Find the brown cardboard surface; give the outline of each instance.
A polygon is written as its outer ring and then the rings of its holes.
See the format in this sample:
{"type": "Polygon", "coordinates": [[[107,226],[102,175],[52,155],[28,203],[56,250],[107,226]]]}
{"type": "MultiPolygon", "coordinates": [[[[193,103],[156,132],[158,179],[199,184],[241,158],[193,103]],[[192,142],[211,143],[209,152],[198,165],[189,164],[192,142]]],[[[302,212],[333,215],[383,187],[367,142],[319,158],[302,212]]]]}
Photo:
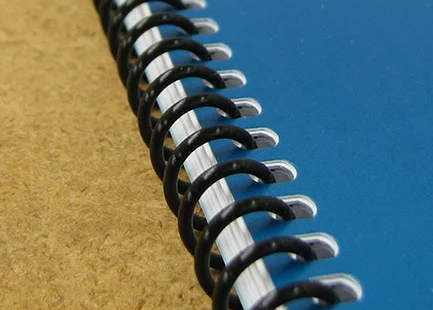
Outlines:
{"type": "Polygon", "coordinates": [[[178,236],[176,220],[165,205],[160,182],[152,170],[147,149],[139,136],[135,119],[128,106],[125,91],[120,82],[91,0],[66,0],[62,1],[42,0],[0,0],[0,249],[0,309],[210,309],[210,300],[202,291],[193,273],[193,259],[184,248],[178,236]]]}

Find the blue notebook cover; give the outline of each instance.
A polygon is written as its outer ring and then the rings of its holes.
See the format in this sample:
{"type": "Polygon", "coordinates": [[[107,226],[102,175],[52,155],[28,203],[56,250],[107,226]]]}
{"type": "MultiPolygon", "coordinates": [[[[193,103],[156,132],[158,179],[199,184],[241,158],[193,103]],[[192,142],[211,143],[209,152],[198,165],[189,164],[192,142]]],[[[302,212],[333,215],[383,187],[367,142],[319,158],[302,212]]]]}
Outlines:
{"type": "MultiPolygon", "coordinates": [[[[288,224],[273,220],[266,214],[248,216],[246,220],[256,241],[277,235],[294,235],[315,232],[325,232],[335,237],[340,247],[339,257],[305,264],[291,264],[286,255],[276,255],[265,261],[276,286],[323,275],[343,272],[354,275],[363,286],[364,295],[361,301],[342,304],[337,309],[433,309],[433,190],[433,25],[433,2],[400,0],[390,1],[344,0],[290,0],[284,1],[208,0],[207,9],[181,12],[188,17],[212,17],[220,27],[217,34],[194,36],[201,43],[226,43],[234,52],[230,60],[209,62],[205,64],[217,70],[234,69],[242,71],[249,82],[243,87],[235,89],[211,90],[231,98],[252,97],[261,104],[263,111],[261,116],[234,120],[221,119],[215,112],[206,109],[198,112],[199,120],[206,125],[232,123],[245,128],[268,127],[279,135],[280,141],[278,147],[249,151],[227,148],[227,142],[211,143],[218,161],[242,157],[262,160],[284,159],[293,163],[299,173],[293,182],[268,185],[254,183],[247,176],[227,178],[235,199],[260,194],[275,196],[303,194],[315,201],[319,211],[315,219],[294,221],[288,224]]],[[[185,83],[187,92],[192,94],[204,86],[185,83]]]]}

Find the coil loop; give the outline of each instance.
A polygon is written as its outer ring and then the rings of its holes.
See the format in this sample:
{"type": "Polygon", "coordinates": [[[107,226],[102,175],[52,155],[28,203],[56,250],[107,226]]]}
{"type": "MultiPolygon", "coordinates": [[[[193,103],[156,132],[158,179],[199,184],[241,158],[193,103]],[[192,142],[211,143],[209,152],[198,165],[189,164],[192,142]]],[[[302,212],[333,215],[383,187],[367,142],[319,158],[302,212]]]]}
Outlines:
{"type": "Polygon", "coordinates": [[[114,0],[99,0],[98,11],[100,18],[101,23],[104,33],[107,34],[109,25],[110,23],[110,19],[112,16],[115,9],[115,4],[114,0]]]}
{"type": "MultiPolygon", "coordinates": [[[[117,50],[117,63],[119,75],[125,87],[126,84],[130,67],[130,60],[134,45],[138,38],[146,31],[156,26],[170,24],[178,27],[188,34],[197,34],[198,31],[194,24],[188,19],[182,15],[171,13],[162,13],[158,14],[155,14],[147,18],[142,20],[129,30],[125,38],[121,42],[117,50]]],[[[186,38],[180,38],[176,39],[163,40],[160,44],[167,45],[168,51],[181,48],[189,50],[200,55],[204,55],[205,60],[210,60],[210,57],[205,48],[197,42],[186,38]]],[[[140,72],[144,72],[141,69],[140,72]]]]}
{"type": "Polygon", "coordinates": [[[97,10],[101,1],[102,0],[93,0],[94,6],[96,10],[97,10]]]}
{"type": "MultiPolygon", "coordinates": [[[[114,0],[93,0],[93,4],[98,10],[103,28],[108,37],[111,53],[116,56],[118,72],[123,84],[127,87],[128,101],[133,112],[137,115],[138,125],[142,139],[149,148],[153,167],[159,178],[163,180],[164,194],[170,210],[178,217],[178,226],[181,239],[188,251],[194,255],[195,271],[200,284],[208,295],[212,297],[213,310],[242,309],[239,298],[230,293],[233,285],[242,272],[256,261],[274,253],[285,252],[295,254],[307,262],[321,258],[320,253],[316,253],[314,247],[299,237],[286,237],[278,236],[248,246],[225,265],[220,255],[211,251],[212,247],[220,233],[235,220],[247,214],[255,212],[270,212],[279,216],[281,220],[290,221],[302,216],[295,212],[291,205],[278,198],[266,196],[251,197],[234,202],[217,213],[208,224],[204,217],[194,214],[194,209],[200,198],[209,187],[225,177],[236,174],[249,174],[260,179],[264,183],[276,183],[276,175],[265,164],[249,159],[238,159],[216,164],[199,175],[192,183],[179,179],[179,173],[187,158],[196,150],[205,144],[218,139],[231,139],[250,151],[259,145],[251,133],[237,126],[227,125],[204,128],[192,133],[173,150],[164,146],[164,141],[174,123],[187,113],[203,107],[213,107],[222,111],[226,117],[237,118],[243,117],[234,101],[220,95],[211,93],[191,95],[176,102],[158,119],[152,116],[152,109],[159,95],[171,84],[182,79],[193,77],[205,80],[215,88],[220,89],[230,85],[227,79],[227,85],[219,73],[208,67],[198,64],[183,65],[167,70],[152,81],[146,90],[141,89],[141,83],[146,81],[145,71],[149,64],[159,56],[170,51],[181,50],[189,51],[202,61],[212,61],[212,55],[203,44],[187,37],[167,38],[155,43],[142,52],[132,65],[130,60],[135,52],[134,45],[140,36],[151,28],[166,24],[176,25],[188,35],[197,34],[198,30],[192,21],[181,15],[170,13],[153,14],[143,19],[126,32],[124,22],[127,15],[136,7],[147,2],[158,1],[163,2],[178,10],[188,8],[181,0],[127,0],[121,5],[117,7],[114,0]],[[216,283],[211,274],[210,267],[222,271],[216,283]],[[194,229],[202,231],[200,238],[196,239],[194,229]]],[[[342,295],[331,286],[316,279],[288,284],[269,293],[254,304],[250,309],[255,310],[272,309],[296,299],[307,298],[317,298],[329,304],[337,303],[352,298],[342,295]]]]}
{"type": "Polygon", "coordinates": [[[228,263],[226,267],[222,270],[217,282],[214,286],[212,296],[213,306],[213,310],[227,310],[229,307],[233,309],[242,309],[242,306],[237,296],[230,293],[231,290],[236,280],[244,270],[256,261],[265,257],[265,256],[277,253],[291,253],[301,257],[305,262],[316,260],[317,256],[309,244],[296,237],[274,237],[274,238],[256,243],[249,246],[242,251],[228,263]]]}
{"type": "MultiPolygon", "coordinates": [[[[161,117],[153,129],[149,149],[150,147],[150,155],[153,167],[156,173],[161,180],[163,179],[166,166],[164,158],[169,158],[163,155],[165,154],[171,154],[172,150],[167,150],[164,146],[164,141],[172,125],[185,114],[196,109],[204,107],[212,107],[217,108],[225,113],[226,117],[235,118],[240,118],[241,114],[235,104],[227,98],[217,94],[200,94],[187,97],[179,101],[168,109],[161,117]]],[[[181,182],[179,182],[179,188],[182,188],[181,182]]],[[[185,189],[178,192],[184,193],[185,189]]]]}
{"type": "MultiPolygon", "coordinates": [[[[264,310],[273,309],[292,301],[307,298],[315,298],[329,305],[335,304],[341,302],[339,297],[332,288],[318,281],[306,281],[285,286],[269,293],[253,305],[249,310],[264,310]]],[[[213,310],[217,310],[219,309],[214,307],[213,310]]]]}
{"type": "Polygon", "coordinates": [[[193,216],[195,207],[203,193],[211,186],[218,181],[228,176],[238,174],[249,174],[256,177],[266,184],[274,183],[275,179],[271,170],[264,163],[249,159],[236,159],[216,164],[198,176],[188,188],[184,195],[178,210],[178,227],[181,239],[188,251],[192,254],[194,253],[197,242],[193,228],[193,216]]]}
{"type": "Polygon", "coordinates": [[[212,60],[210,55],[204,46],[197,42],[193,43],[189,40],[185,38],[174,38],[172,39],[166,39],[159,42],[155,43],[140,55],[130,69],[128,74],[127,83],[127,93],[130,106],[133,112],[137,115],[140,100],[144,93],[140,86],[144,79],[143,80],[145,70],[150,63],[159,56],[167,52],[178,50],[184,50],[189,51],[196,55],[200,60],[205,61],[212,60]]]}
{"type": "Polygon", "coordinates": [[[116,57],[119,44],[119,40],[121,37],[121,30],[124,24],[123,25],[124,20],[129,13],[138,6],[145,3],[156,1],[164,2],[174,8],[179,10],[186,9],[186,5],[180,0],[128,0],[125,2],[115,10],[115,13],[110,20],[108,27],[108,38],[111,54],[112,52],[113,57],[116,57]]]}
{"type": "MultiPolygon", "coordinates": [[[[181,204],[178,193],[186,195],[191,185],[188,183],[181,183],[182,188],[178,186],[179,182],[178,179],[180,170],[187,157],[194,151],[205,143],[219,139],[231,139],[241,144],[248,149],[255,149],[257,146],[253,138],[247,131],[238,127],[225,125],[227,126],[218,126],[202,129],[192,134],[181,143],[176,149],[168,161],[164,176],[163,188],[167,203],[172,211],[176,216],[180,216],[181,213],[179,208],[181,204]]],[[[193,217],[193,227],[198,230],[202,230],[206,224],[206,218],[191,213],[191,217],[193,217]]],[[[190,252],[193,253],[194,248],[190,246],[190,252]]]]}
{"type": "Polygon", "coordinates": [[[269,212],[276,214],[284,221],[289,221],[295,219],[295,216],[291,209],[281,200],[275,197],[263,196],[256,196],[237,201],[228,206],[214,216],[202,232],[201,236],[198,241],[195,249],[194,256],[195,272],[201,286],[210,297],[212,295],[214,284],[210,269],[211,266],[220,270],[225,266],[220,256],[211,252],[212,246],[221,232],[232,222],[241,217],[250,213],[262,211],[269,212]],[[210,263],[214,259],[214,264],[210,263]]]}
{"type": "Polygon", "coordinates": [[[149,146],[153,128],[152,123],[152,118],[155,123],[158,120],[151,116],[152,109],[155,103],[157,98],[162,91],[171,84],[179,80],[190,77],[194,77],[203,79],[210,83],[214,87],[220,89],[225,87],[224,81],[216,71],[208,67],[202,65],[195,64],[189,65],[179,66],[171,69],[162,74],[153,81],[148,87],[141,98],[137,114],[138,120],[139,130],[143,140],[147,146],[149,146]]]}

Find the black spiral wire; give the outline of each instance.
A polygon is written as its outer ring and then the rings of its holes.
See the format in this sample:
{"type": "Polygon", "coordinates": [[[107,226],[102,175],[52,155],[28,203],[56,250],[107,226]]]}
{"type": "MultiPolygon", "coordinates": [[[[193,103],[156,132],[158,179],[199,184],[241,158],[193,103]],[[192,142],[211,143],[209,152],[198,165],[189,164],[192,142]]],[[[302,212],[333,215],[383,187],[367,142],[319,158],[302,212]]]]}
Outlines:
{"type": "MultiPolygon", "coordinates": [[[[171,84],[184,78],[193,77],[205,80],[215,88],[226,88],[225,83],[219,73],[210,68],[200,64],[187,64],[170,69],[152,81],[144,91],[141,87],[142,82],[147,82],[144,72],[147,66],[157,57],[167,52],[181,50],[192,52],[202,61],[210,61],[212,58],[205,46],[191,38],[183,37],[167,38],[155,43],[137,56],[133,45],[144,32],[154,27],[167,24],[177,26],[189,35],[197,34],[198,30],[192,21],[181,15],[174,13],[155,13],[137,23],[133,28],[126,30],[124,23],[126,16],[138,5],[155,0],[126,0],[119,8],[113,0],[92,0],[100,16],[102,27],[108,38],[111,53],[116,59],[120,79],[127,89],[128,99],[132,112],[137,115],[139,130],[144,142],[150,149],[151,161],[157,175],[163,182],[164,194],[169,208],[178,219],[178,226],[181,238],[188,251],[194,255],[194,264],[197,277],[205,292],[212,297],[213,310],[243,309],[237,296],[230,293],[234,283],[241,273],[254,262],[274,253],[284,252],[296,255],[306,262],[319,259],[310,244],[297,237],[276,237],[250,245],[225,265],[220,255],[211,251],[213,244],[224,228],[237,219],[249,213],[266,211],[278,215],[282,221],[296,220],[296,216],[288,205],[280,199],[267,196],[257,196],[237,201],[227,206],[212,218],[208,224],[205,218],[194,213],[195,206],[204,192],[217,181],[230,175],[241,174],[248,174],[256,177],[264,183],[275,183],[275,178],[272,171],[265,164],[249,159],[239,159],[218,163],[202,173],[191,183],[180,179],[179,174],[187,157],[204,144],[220,139],[229,139],[237,142],[246,149],[252,150],[258,147],[254,137],[247,131],[237,126],[225,125],[204,128],[192,133],[173,150],[164,146],[164,141],[174,123],[186,113],[204,107],[214,107],[224,112],[226,117],[235,118],[243,117],[240,110],[232,100],[217,94],[205,93],[188,96],[173,104],[159,119],[152,116],[152,110],[159,94],[171,84]],[[220,275],[215,282],[209,268],[220,270],[220,275]],[[193,230],[201,231],[201,236],[197,239],[193,230]]],[[[331,305],[342,301],[333,289],[319,281],[309,280],[288,285],[271,292],[256,303],[251,309],[257,310],[272,309],[291,301],[303,298],[316,298],[331,305]]],[[[180,0],[160,0],[176,10],[187,9],[186,5],[180,0]]]]}

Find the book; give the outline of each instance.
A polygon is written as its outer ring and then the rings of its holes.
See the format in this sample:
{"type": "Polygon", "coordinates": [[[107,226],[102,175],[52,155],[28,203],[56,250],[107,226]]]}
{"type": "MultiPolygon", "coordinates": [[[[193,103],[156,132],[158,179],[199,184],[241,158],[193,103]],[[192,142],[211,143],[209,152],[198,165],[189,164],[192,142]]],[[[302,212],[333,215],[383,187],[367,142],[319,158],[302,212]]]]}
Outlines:
{"type": "Polygon", "coordinates": [[[199,282],[212,298],[213,309],[239,308],[268,309],[284,306],[311,309],[312,304],[339,304],[338,309],[429,309],[433,307],[432,229],[430,224],[433,168],[430,155],[433,148],[431,90],[433,80],[432,3],[404,1],[284,1],[270,3],[254,1],[105,1],[95,2],[123,83],[126,87],[132,111],[137,115],[139,131],[150,150],[155,171],[162,180],[167,203],[178,218],[180,236],[186,247],[195,257],[194,263],[199,282]],[[176,149],[163,148],[168,130],[176,149]],[[177,180],[183,164],[191,182],[177,180]],[[222,272],[215,281],[208,274],[210,266],[222,272]],[[211,244],[216,240],[221,257],[210,253],[211,244]],[[205,217],[192,213],[198,201],[205,217]],[[156,102],[163,116],[151,116],[156,102]],[[234,283],[238,297],[229,295],[234,283]],[[196,240],[192,227],[202,232],[196,240]],[[143,81],[150,82],[146,90],[140,87],[143,81]]]}

